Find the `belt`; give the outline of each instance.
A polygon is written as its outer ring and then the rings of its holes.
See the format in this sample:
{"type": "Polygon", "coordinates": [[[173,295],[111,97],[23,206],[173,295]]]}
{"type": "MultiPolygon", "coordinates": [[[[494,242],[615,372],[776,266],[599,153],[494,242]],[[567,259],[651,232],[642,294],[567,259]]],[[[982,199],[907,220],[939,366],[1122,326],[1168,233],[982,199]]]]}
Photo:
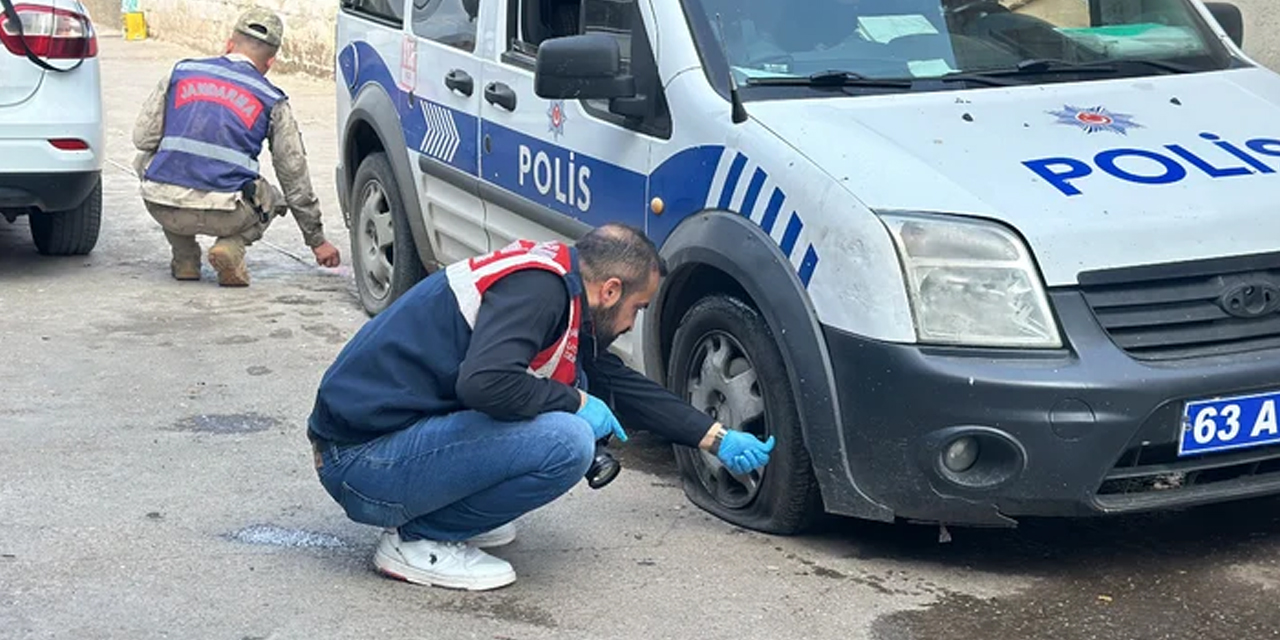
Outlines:
{"type": "Polygon", "coordinates": [[[317,435],[308,428],[307,435],[310,442],[311,442],[315,468],[319,469],[323,467],[323,452],[327,449],[331,447],[331,442],[317,435]]]}

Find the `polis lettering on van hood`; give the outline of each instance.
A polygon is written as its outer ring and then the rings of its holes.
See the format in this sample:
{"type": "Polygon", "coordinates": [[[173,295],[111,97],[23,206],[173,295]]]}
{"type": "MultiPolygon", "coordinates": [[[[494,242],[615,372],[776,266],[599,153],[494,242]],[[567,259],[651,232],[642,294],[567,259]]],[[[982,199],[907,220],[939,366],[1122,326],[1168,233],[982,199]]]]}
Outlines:
{"type": "Polygon", "coordinates": [[[1104,150],[1087,159],[1064,156],[1026,160],[1021,163],[1067,197],[1082,195],[1088,178],[1098,171],[1108,177],[1131,183],[1150,185],[1166,185],[1180,182],[1192,176],[1205,176],[1213,180],[1276,173],[1277,169],[1265,162],[1264,158],[1273,158],[1274,167],[1280,167],[1280,139],[1254,138],[1240,144],[1225,140],[1212,132],[1203,132],[1195,142],[1185,144],[1165,144],[1161,149],[1119,148],[1104,150]]]}

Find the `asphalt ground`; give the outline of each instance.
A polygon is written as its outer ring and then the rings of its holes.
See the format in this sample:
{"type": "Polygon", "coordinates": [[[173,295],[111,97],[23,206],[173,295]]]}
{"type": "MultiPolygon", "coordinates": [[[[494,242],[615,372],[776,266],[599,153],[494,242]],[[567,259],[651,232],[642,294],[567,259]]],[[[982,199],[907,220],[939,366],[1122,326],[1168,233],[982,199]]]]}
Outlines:
{"type": "Polygon", "coordinates": [[[878,640],[1260,639],[1280,636],[1277,500],[1261,500],[1151,516],[1086,521],[1030,521],[1017,531],[953,529],[944,544],[936,527],[826,519],[813,534],[778,538],[735,528],[693,507],[680,490],[669,446],[640,432],[617,451],[625,471],[602,492],[580,485],[562,499],[520,520],[520,539],[494,553],[514,563],[520,580],[499,592],[467,593],[419,587],[382,578],[370,566],[377,531],[347,521],[316,481],[303,427],[321,373],[366,317],[357,305],[333,179],[335,150],[334,89],[330,81],[287,75],[272,78],[289,92],[302,125],[331,240],[343,250],[343,267],[317,268],[290,217],[278,220],[248,255],[254,285],[244,290],[218,288],[207,265],[202,283],[178,283],[168,277],[168,246],[139,199],[129,139],[138,106],[171,62],[195,53],[159,41],[129,42],[107,35],[101,43],[111,160],[105,170],[105,221],[100,244],[89,257],[52,259],[35,254],[25,220],[0,226],[0,593],[0,638],[617,638],[872,638],[878,640]]]}

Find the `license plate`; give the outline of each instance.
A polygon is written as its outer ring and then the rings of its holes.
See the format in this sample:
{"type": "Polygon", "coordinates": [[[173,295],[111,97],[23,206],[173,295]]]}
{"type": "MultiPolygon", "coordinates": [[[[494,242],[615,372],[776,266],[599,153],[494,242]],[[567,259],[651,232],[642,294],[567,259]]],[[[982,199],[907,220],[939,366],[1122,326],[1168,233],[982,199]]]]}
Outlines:
{"type": "Polygon", "coordinates": [[[1280,423],[1277,419],[1277,409],[1280,404],[1280,391],[1210,400],[1188,402],[1184,408],[1182,429],[1179,446],[1179,456],[1187,456],[1280,443],[1280,423]]]}

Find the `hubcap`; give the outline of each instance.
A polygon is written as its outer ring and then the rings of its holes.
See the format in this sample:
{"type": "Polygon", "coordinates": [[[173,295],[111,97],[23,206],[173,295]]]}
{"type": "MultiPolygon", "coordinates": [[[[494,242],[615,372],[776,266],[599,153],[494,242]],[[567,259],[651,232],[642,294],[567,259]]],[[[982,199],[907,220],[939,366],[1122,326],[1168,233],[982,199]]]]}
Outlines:
{"type": "Polygon", "coordinates": [[[388,200],[381,184],[377,182],[370,182],[363,191],[361,197],[360,216],[361,226],[359,230],[361,266],[362,276],[368,290],[375,298],[382,299],[386,297],[390,289],[394,265],[394,243],[395,233],[388,200]]]}
{"type": "MultiPolygon", "coordinates": [[[[692,405],[701,409],[729,429],[743,431],[763,437],[767,434],[766,407],[755,368],[741,344],[732,336],[722,331],[714,331],[701,338],[695,348],[687,370],[686,396],[692,405]]],[[[733,474],[712,454],[699,450],[693,461],[694,470],[701,484],[716,501],[729,508],[741,508],[750,504],[758,495],[764,472],[763,468],[744,475],[733,474]]]]}

